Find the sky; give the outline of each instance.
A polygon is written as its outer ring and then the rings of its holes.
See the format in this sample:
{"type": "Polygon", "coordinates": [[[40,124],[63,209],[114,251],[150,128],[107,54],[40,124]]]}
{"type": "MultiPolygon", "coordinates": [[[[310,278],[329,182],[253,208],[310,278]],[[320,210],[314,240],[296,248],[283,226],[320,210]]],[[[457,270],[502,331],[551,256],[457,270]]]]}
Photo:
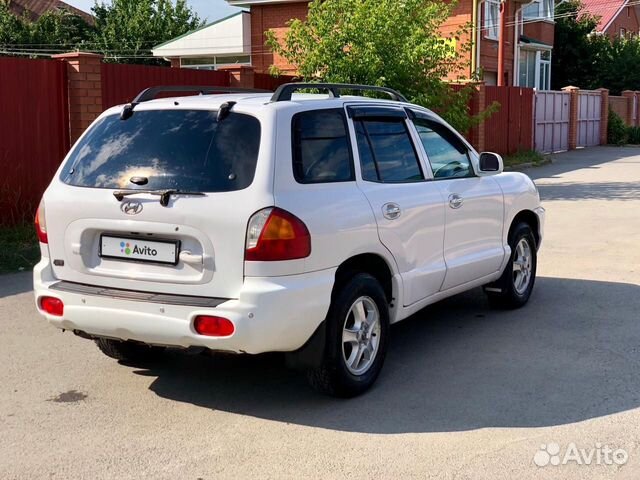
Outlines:
{"type": "MultiPolygon", "coordinates": [[[[190,7],[194,9],[202,19],[205,19],[210,22],[234,13],[239,10],[238,8],[230,7],[225,0],[186,0],[190,7]]],[[[64,0],[65,2],[90,13],[91,7],[95,4],[95,0],[64,0]]]]}

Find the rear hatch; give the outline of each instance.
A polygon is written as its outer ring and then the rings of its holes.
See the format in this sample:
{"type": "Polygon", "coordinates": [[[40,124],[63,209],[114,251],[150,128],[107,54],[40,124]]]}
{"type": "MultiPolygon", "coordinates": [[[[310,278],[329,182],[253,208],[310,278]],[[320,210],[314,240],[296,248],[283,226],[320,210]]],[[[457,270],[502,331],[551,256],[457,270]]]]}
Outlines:
{"type": "Polygon", "coordinates": [[[243,281],[244,251],[247,222],[254,211],[274,203],[265,181],[255,182],[260,153],[261,129],[259,120],[251,115],[233,112],[219,122],[213,110],[186,110],[177,108],[136,110],[132,117],[122,121],[119,115],[108,115],[97,121],[76,146],[56,179],[45,195],[45,204],[50,252],[55,276],[61,280],[116,288],[183,295],[229,298],[237,298],[243,281]]]}

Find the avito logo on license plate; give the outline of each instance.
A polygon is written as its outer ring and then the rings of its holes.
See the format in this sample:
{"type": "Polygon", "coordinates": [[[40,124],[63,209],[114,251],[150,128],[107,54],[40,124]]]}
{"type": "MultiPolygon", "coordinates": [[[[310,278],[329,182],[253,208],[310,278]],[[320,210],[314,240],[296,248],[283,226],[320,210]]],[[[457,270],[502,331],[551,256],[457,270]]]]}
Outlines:
{"type": "Polygon", "coordinates": [[[106,258],[112,258],[135,261],[161,263],[174,265],[178,263],[179,247],[179,241],[154,241],[131,238],[102,235],[101,240],[100,256],[106,258]]]}

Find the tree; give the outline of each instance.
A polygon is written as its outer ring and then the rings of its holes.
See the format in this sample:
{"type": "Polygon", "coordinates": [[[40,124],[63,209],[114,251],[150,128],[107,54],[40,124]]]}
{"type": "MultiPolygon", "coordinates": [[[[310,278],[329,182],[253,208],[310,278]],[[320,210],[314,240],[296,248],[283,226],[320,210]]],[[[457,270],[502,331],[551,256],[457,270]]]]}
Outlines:
{"type": "MultiPolygon", "coordinates": [[[[442,79],[458,76],[465,64],[461,52],[470,50],[467,44],[457,51],[444,37],[439,29],[449,17],[456,4],[434,0],[316,0],[309,4],[309,12],[306,20],[292,20],[286,33],[280,37],[273,31],[267,33],[267,45],[294,67],[305,81],[321,81],[341,83],[357,83],[391,87],[403,92],[412,102],[437,110],[456,127],[464,131],[469,127],[468,103],[469,89],[454,93],[442,79]]],[[[470,25],[462,25],[450,36],[459,42],[465,32],[469,31],[470,25]]],[[[278,70],[272,66],[272,73],[279,74],[278,70]]]]}
{"type": "Polygon", "coordinates": [[[552,58],[552,89],[559,89],[566,86],[579,86],[583,88],[592,88],[584,83],[591,82],[599,76],[598,67],[596,59],[598,53],[593,49],[603,47],[598,39],[592,39],[590,35],[599,23],[599,18],[583,10],[583,3],[579,0],[569,0],[556,5],[555,46],[552,58]]]}
{"type": "Polygon", "coordinates": [[[96,19],[96,27],[97,31],[94,41],[95,50],[103,53],[106,61],[128,63],[164,64],[164,60],[150,58],[150,51],[153,46],[181,35],[202,25],[200,18],[187,5],[185,0],[179,0],[174,4],[169,0],[113,0],[111,4],[98,3],[92,8],[96,19]]]}
{"type": "Polygon", "coordinates": [[[8,3],[0,1],[0,49],[6,54],[30,53],[34,55],[41,53],[57,52],[61,50],[72,50],[90,42],[93,35],[93,27],[79,16],[63,9],[49,11],[33,22],[27,17],[20,17],[13,14],[9,8],[8,3]]]}

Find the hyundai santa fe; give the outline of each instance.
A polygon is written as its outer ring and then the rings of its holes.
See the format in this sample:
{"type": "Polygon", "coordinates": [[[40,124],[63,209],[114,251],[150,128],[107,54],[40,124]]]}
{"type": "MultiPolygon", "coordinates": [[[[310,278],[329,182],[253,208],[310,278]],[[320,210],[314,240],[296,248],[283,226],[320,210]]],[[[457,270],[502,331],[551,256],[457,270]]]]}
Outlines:
{"type": "Polygon", "coordinates": [[[312,386],[325,393],[348,398],[371,387],[382,369],[389,338],[389,326],[442,299],[482,285],[492,306],[515,309],[527,303],[535,283],[537,253],[543,237],[544,213],[535,184],[522,173],[505,173],[500,155],[478,152],[434,112],[408,102],[399,92],[379,87],[330,84],[285,84],[273,94],[206,87],[156,87],[142,92],[132,103],[107,109],[85,132],[71,150],[45,192],[35,219],[43,258],[34,269],[36,306],[52,325],[95,341],[104,354],[123,361],[144,361],[161,354],[166,347],[250,354],[285,351],[289,364],[305,371],[312,386]],[[201,95],[156,99],[161,93],[195,90],[201,95]],[[299,93],[306,87],[321,93],[299,93]]]}

